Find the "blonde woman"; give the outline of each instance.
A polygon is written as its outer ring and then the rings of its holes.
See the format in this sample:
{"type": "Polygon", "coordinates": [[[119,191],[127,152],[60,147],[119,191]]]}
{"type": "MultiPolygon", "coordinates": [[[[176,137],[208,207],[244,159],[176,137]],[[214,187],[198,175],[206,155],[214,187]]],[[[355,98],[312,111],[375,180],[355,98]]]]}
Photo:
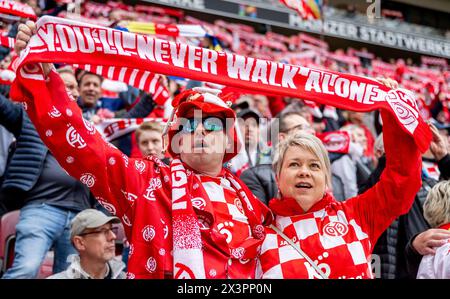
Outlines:
{"type": "Polygon", "coordinates": [[[391,115],[382,113],[384,126],[384,136],[387,164],[379,182],[364,193],[342,202],[337,202],[329,192],[331,174],[328,155],[321,141],[313,136],[301,133],[291,136],[279,144],[273,163],[280,192],[279,198],[271,201],[268,205],[276,216],[272,225],[266,229],[266,238],[262,246],[260,261],[262,278],[373,278],[370,264],[373,247],[381,233],[388,227],[393,220],[410,209],[415,195],[421,184],[421,166],[420,153],[410,135],[403,132],[391,115]]]}
{"type": "MultiPolygon", "coordinates": [[[[435,185],[430,191],[424,204],[424,216],[430,225],[432,227],[446,230],[450,230],[450,181],[442,181],[435,185]]],[[[417,278],[424,279],[430,279],[434,278],[443,279],[450,279],[450,238],[444,244],[436,248],[436,254],[429,254],[423,257],[418,271],[417,278]]]]}

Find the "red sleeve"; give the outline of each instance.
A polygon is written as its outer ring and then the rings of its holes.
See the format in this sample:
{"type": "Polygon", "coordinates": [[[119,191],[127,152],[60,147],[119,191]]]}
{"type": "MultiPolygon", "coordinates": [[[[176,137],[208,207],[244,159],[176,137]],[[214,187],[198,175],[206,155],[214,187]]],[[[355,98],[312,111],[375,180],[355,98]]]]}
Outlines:
{"type": "Polygon", "coordinates": [[[130,159],[111,144],[104,141],[100,134],[96,131],[92,123],[83,119],[81,110],[74,100],[69,99],[63,82],[57,73],[52,70],[46,81],[21,78],[16,88],[26,101],[28,113],[43,141],[54,155],[59,163],[69,174],[89,187],[98,200],[102,204],[110,211],[121,217],[124,222],[134,223],[134,212],[132,208],[135,199],[141,196],[151,178],[160,176],[160,173],[156,173],[154,163],[146,160],[130,159]]]}
{"type": "Polygon", "coordinates": [[[421,186],[421,155],[412,137],[399,128],[394,116],[386,112],[382,112],[383,124],[383,135],[386,157],[386,167],[382,174],[379,182],[364,193],[348,200],[344,204],[354,212],[355,219],[364,232],[368,233],[373,246],[378,238],[397,217],[408,212],[412,205],[416,194],[421,186]]]}

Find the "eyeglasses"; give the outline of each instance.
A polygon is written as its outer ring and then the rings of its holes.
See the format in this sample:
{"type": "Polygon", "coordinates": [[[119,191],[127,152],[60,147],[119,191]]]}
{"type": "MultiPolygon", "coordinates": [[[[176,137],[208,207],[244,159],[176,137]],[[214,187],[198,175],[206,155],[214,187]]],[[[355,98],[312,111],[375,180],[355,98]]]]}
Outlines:
{"type": "Polygon", "coordinates": [[[215,117],[209,117],[200,119],[196,118],[188,118],[182,123],[182,127],[180,130],[180,132],[188,134],[194,133],[200,123],[200,120],[205,130],[210,132],[214,132],[223,131],[223,130],[225,126],[225,121],[222,119],[215,117]]]}
{"type": "Polygon", "coordinates": [[[116,235],[118,231],[118,228],[116,227],[112,227],[110,228],[105,228],[98,230],[93,231],[79,234],[78,236],[82,236],[94,234],[102,234],[106,237],[112,232],[116,235]]]}

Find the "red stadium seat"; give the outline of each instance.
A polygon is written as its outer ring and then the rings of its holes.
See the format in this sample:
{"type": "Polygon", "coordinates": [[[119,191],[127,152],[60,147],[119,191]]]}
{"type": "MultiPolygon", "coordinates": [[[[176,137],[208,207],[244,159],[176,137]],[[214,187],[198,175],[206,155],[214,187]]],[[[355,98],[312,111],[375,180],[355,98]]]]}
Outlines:
{"type": "Polygon", "coordinates": [[[4,273],[6,269],[11,266],[14,254],[14,247],[15,239],[16,225],[19,219],[20,210],[16,210],[8,213],[2,216],[0,220],[0,272],[4,273]]]}

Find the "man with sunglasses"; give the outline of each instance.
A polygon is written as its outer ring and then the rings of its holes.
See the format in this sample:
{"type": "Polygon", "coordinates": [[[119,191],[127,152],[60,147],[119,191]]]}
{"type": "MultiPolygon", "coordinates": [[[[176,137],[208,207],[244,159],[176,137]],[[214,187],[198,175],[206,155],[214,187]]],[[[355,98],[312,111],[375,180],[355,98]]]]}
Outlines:
{"type": "MultiPolygon", "coordinates": [[[[121,217],[130,246],[127,278],[257,278],[256,266],[264,234],[262,223],[268,214],[268,209],[256,199],[247,187],[223,165],[236,155],[239,147],[235,125],[236,117],[234,111],[218,96],[202,90],[191,90],[182,93],[173,100],[174,112],[164,132],[168,137],[167,149],[173,158],[169,167],[153,156],[137,159],[129,158],[103,140],[100,135],[90,133],[86,128],[84,121],[71,116],[71,124],[83,142],[82,148],[73,149],[64,126],[53,126],[53,133],[61,137],[45,139],[49,147],[60,153],[56,155],[69,173],[89,186],[99,202],[112,213],[121,217]],[[76,165],[67,159],[69,155],[77,161],[76,165]]],[[[55,119],[49,118],[44,121],[42,117],[34,118],[34,112],[30,109],[39,131],[55,119]]],[[[48,76],[53,88],[58,88],[60,81],[52,71],[48,76]]],[[[77,109],[68,98],[56,106],[65,105],[70,109],[77,109]]],[[[59,96],[48,101],[59,101],[59,96]]]]}
{"type": "Polygon", "coordinates": [[[109,217],[97,210],[93,209],[87,209],[77,214],[71,223],[71,240],[79,255],[74,255],[70,256],[71,262],[70,266],[66,270],[48,277],[51,279],[124,279],[126,276],[122,270],[126,267],[120,260],[115,259],[115,244],[117,228],[112,225],[120,223],[120,219],[116,217],[109,217]]]}

